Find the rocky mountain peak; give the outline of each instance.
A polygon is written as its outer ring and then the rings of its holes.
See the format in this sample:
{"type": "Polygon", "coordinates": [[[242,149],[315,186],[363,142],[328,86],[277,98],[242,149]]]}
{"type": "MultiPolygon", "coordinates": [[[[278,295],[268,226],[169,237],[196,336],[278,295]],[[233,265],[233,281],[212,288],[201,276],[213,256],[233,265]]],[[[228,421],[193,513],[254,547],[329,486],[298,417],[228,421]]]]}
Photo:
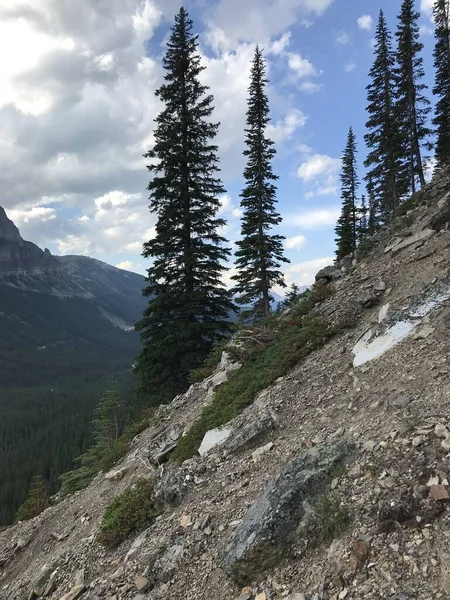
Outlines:
{"type": "Polygon", "coordinates": [[[47,249],[43,251],[36,245],[30,242],[23,240],[17,227],[8,217],[4,209],[0,205],[0,274],[17,275],[21,275],[38,270],[43,270],[57,268],[60,266],[58,262],[47,249]]]}
{"type": "Polygon", "coordinates": [[[5,243],[19,243],[23,242],[19,231],[15,224],[8,218],[4,209],[0,205],[0,244],[5,243]]]}

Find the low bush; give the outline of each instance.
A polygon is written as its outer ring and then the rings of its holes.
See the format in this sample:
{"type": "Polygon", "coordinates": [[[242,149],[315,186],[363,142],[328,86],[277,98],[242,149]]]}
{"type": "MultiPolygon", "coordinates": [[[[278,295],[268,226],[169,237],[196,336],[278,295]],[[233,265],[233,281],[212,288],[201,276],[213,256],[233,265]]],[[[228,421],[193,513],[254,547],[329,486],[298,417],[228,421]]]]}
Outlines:
{"type": "Polygon", "coordinates": [[[312,526],[310,529],[309,536],[315,545],[324,544],[329,543],[340,536],[347,528],[350,523],[351,519],[350,513],[347,507],[342,505],[339,498],[336,494],[330,492],[321,496],[318,501],[315,507],[312,519],[312,526]]]}
{"type": "Polygon", "coordinates": [[[114,547],[118,545],[128,537],[131,533],[143,530],[154,522],[154,521],[162,512],[162,507],[156,505],[153,499],[153,492],[154,484],[152,480],[141,478],[136,483],[114,499],[106,509],[101,522],[96,538],[99,543],[106,547],[114,547]]]}
{"type": "MultiPolygon", "coordinates": [[[[270,341],[256,346],[241,368],[217,391],[211,404],[203,409],[200,417],[193,425],[185,436],[181,437],[173,455],[174,460],[180,463],[196,454],[205,433],[210,429],[221,426],[233,419],[252,403],[258,393],[270,385],[279,377],[284,375],[310,353],[324,344],[334,333],[323,321],[304,317],[301,302],[298,308],[289,315],[289,319],[273,319],[259,327],[272,328],[270,341]]],[[[308,306],[314,305],[309,301],[308,306]]],[[[242,347],[238,352],[243,353],[242,347]]]]}

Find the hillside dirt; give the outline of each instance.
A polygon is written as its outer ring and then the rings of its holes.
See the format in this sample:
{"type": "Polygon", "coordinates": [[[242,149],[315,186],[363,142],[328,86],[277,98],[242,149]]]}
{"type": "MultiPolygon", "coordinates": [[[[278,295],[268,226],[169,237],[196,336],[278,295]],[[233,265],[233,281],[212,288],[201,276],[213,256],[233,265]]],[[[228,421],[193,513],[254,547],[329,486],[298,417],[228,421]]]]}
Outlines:
{"type": "Polygon", "coordinates": [[[345,323],[340,333],[261,394],[239,419],[256,418],[271,413],[267,426],[253,441],[232,452],[219,446],[204,457],[196,457],[177,467],[168,462],[158,465],[154,459],[164,453],[162,440],[174,438],[197,417],[230,366],[223,365],[216,376],[198,385],[159,412],[158,422],[133,440],[128,454],[110,474],[99,474],[88,488],[56,504],[31,521],[19,524],[0,533],[0,600],[16,600],[44,597],[51,599],[168,600],[309,600],[423,600],[450,599],[450,301],[445,301],[417,324],[414,332],[376,359],[354,368],[352,349],[370,327],[387,327],[396,314],[410,304],[419,301],[425,290],[450,277],[450,178],[441,176],[425,189],[423,203],[378,240],[372,251],[330,284],[334,293],[315,311],[332,324],[345,323]],[[287,558],[245,585],[237,584],[222,570],[222,557],[230,538],[259,494],[287,462],[306,449],[334,439],[349,440],[358,450],[352,463],[332,480],[332,492],[349,514],[350,521],[338,538],[321,543],[299,535],[287,558]],[[165,511],[147,531],[133,537],[114,550],[105,550],[94,538],[105,507],[141,475],[154,477],[177,490],[181,502],[165,511]],[[411,244],[416,234],[431,229],[431,233],[411,244]]]}

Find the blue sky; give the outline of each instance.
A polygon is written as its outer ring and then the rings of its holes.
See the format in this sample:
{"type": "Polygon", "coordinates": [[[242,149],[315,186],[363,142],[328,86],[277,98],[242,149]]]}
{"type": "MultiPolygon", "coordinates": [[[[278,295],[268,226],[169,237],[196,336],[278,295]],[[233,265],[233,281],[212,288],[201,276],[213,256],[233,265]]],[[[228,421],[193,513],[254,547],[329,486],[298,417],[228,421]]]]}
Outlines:
{"type": "MultiPolygon", "coordinates": [[[[8,7],[0,7],[0,188],[0,202],[19,226],[24,237],[58,254],[84,254],[143,273],[147,265],[140,255],[142,243],[152,235],[155,218],[147,211],[146,185],[148,178],[142,153],[152,145],[152,120],[161,108],[153,93],[162,80],[161,57],[173,15],[180,5],[179,0],[113,0],[104,8],[95,7],[89,0],[78,0],[76,11],[70,0],[43,0],[38,6],[30,1],[9,0],[8,7]]],[[[242,154],[249,67],[256,42],[263,46],[268,63],[272,117],[270,133],[279,151],[273,168],[279,176],[278,189],[279,208],[284,220],[278,231],[286,236],[286,253],[292,263],[286,267],[286,280],[309,285],[316,271],[331,261],[334,251],[334,224],[339,212],[339,160],[350,124],[358,137],[360,162],[364,159],[365,88],[373,56],[372,42],[379,10],[383,8],[391,30],[395,30],[401,0],[236,0],[190,0],[185,3],[200,36],[200,48],[206,68],[203,76],[215,97],[215,118],[222,123],[218,137],[226,195],[222,199],[222,215],[229,221],[224,233],[232,243],[240,236],[239,200],[244,162],[242,154]]],[[[428,85],[432,85],[434,75],[432,65],[433,36],[429,0],[421,0],[416,7],[424,9],[421,20],[428,85]]]]}

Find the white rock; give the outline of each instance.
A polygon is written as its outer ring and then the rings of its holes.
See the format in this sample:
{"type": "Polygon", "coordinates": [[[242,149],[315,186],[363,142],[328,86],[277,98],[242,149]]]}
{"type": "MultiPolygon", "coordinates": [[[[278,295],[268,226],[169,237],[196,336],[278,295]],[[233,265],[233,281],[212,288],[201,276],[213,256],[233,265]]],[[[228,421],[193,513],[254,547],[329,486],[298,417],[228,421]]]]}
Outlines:
{"type": "Polygon", "coordinates": [[[450,433],[448,429],[442,424],[440,423],[436,425],[434,432],[437,437],[445,439],[449,437],[450,437],[450,433]]]}
{"type": "Polygon", "coordinates": [[[222,427],[220,428],[212,429],[206,433],[199,448],[198,452],[202,457],[205,456],[214,448],[221,445],[227,441],[233,432],[233,429],[228,427],[222,427]]]}
{"type": "Polygon", "coordinates": [[[252,461],[256,463],[260,461],[264,454],[268,453],[269,451],[273,449],[274,445],[273,441],[269,443],[255,450],[252,454],[252,461]]]}
{"type": "Polygon", "coordinates": [[[379,323],[383,322],[387,317],[389,310],[390,306],[389,302],[381,307],[380,312],[379,310],[378,321],[379,323]]]}

